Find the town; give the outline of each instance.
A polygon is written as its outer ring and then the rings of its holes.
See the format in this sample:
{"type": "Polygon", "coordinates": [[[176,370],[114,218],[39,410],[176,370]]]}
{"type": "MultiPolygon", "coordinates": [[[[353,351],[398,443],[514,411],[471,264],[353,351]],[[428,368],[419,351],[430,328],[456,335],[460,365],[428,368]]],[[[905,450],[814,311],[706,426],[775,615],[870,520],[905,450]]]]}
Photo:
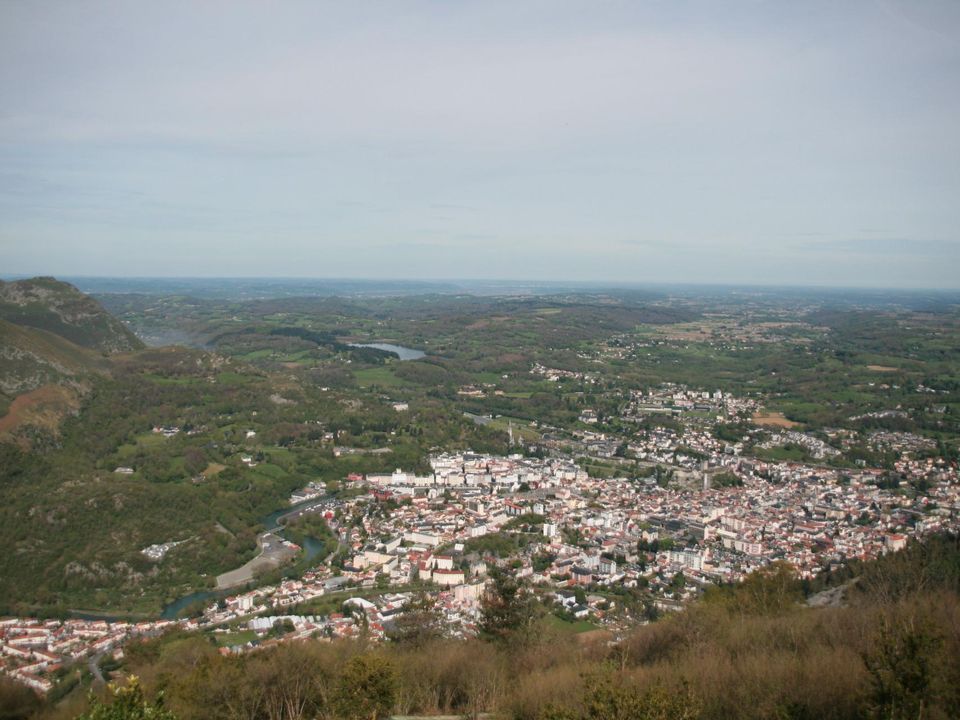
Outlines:
{"type": "MultiPolygon", "coordinates": [[[[867,437],[872,446],[896,451],[894,470],[824,465],[821,461],[841,452],[817,437],[786,429],[738,440],[717,438],[719,421],[756,414],[757,402],[669,385],[632,398],[624,417],[637,421],[642,413],[667,413],[690,420],[678,429],[656,427],[636,430],[627,443],[598,431],[543,432],[543,446],[504,456],[469,452],[437,452],[429,458],[431,472],[351,473],[339,493],[327,494],[315,483],[291,495],[292,516],[319,515],[338,542],[337,552],[300,576],[211,599],[202,612],[187,618],[142,623],[14,618],[0,621],[3,672],[44,693],[50,689],[52,673],[86,659],[93,668],[104,654],[122,657],[124,643],[172,628],[228,634],[242,629],[247,639],[221,648],[227,654],[306,637],[386,639],[394,621],[417,594],[427,593],[454,636],[475,634],[486,581],[495,565],[528,582],[543,604],[559,616],[616,632],[682,607],[710,584],[735,582],[775,561],[788,562],[801,578],[811,579],[850,560],[866,560],[903,548],[911,537],[960,529],[960,489],[956,466],[929,452],[930,441],[907,433],[873,432],[867,437]],[[767,460],[745,454],[745,443],[762,450],[790,442],[803,447],[817,462],[767,460]],[[575,456],[619,461],[624,474],[594,478],[575,456]],[[310,604],[323,600],[327,611],[313,612],[310,604]]],[[[143,552],[159,563],[176,542],[146,548],[143,552]]],[[[842,433],[833,439],[841,449],[852,441],[842,433]]]]}

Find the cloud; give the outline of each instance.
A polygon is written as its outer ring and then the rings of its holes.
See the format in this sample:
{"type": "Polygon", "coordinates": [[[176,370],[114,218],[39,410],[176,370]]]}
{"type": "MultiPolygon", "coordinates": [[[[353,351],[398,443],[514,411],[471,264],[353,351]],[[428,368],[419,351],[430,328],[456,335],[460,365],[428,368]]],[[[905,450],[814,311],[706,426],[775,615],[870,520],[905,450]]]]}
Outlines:
{"type": "Polygon", "coordinates": [[[960,255],[960,241],[954,241],[931,239],[916,239],[897,237],[869,237],[865,238],[844,239],[807,245],[797,246],[802,250],[808,250],[820,253],[847,253],[857,255],[898,255],[919,257],[924,256],[944,258],[960,255]]]}
{"type": "Polygon", "coordinates": [[[8,108],[0,126],[10,136],[78,142],[107,141],[246,143],[324,143],[337,138],[386,140],[428,138],[433,142],[482,141],[496,146],[609,129],[624,131],[640,120],[696,119],[705,105],[722,114],[741,91],[770,75],[774,61],[769,44],[746,40],[736,43],[702,33],[671,32],[639,26],[597,27],[582,33],[538,31],[503,33],[501,26],[464,32],[471,10],[449,16],[447,28],[383,8],[375,17],[363,12],[303,13],[318,23],[339,28],[339,33],[318,25],[318,33],[288,25],[297,19],[264,6],[242,4],[238,13],[212,13],[200,6],[171,4],[171,13],[158,17],[116,4],[116,15],[83,13],[41,3],[31,19],[37,23],[28,44],[8,33],[7,72],[0,74],[8,108]],[[251,24],[280,39],[272,43],[251,32],[251,24]],[[110,43],[95,43],[99,33],[110,33],[110,43]],[[32,82],[22,82],[24,68],[32,82]]]}
{"type": "Polygon", "coordinates": [[[799,284],[829,263],[837,279],[868,269],[870,283],[960,283],[941,258],[957,256],[952,234],[960,224],[960,45],[960,19],[949,3],[894,3],[889,13],[872,3],[645,3],[611,0],[598,4],[569,0],[380,3],[284,2],[59,3],[0,3],[0,264],[30,273],[61,259],[67,268],[95,257],[97,274],[146,272],[165,263],[165,247],[188,247],[196,270],[208,275],[228,266],[241,274],[302,272],[323,260],[352,273],[437,275],[467,267],[489,275],[722,281],[755,277],[799,284]]]}

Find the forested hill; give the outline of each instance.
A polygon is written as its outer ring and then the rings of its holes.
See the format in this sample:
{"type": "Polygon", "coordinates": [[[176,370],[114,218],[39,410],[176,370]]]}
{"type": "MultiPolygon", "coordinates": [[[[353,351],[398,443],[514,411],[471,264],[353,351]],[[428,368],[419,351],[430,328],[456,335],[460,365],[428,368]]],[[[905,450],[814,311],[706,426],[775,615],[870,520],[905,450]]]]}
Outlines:
{"type": "Polygon", "coordinates": [[[41,329],[59,336],[79,346],[111,354],[143,348],[143,343],[118,320],[107,312],[97,301],[81,292],[74,286],[50,277],[39,277],[30,279],[7,282],[0,281],[0,318],[17,325],[41,329]]]}

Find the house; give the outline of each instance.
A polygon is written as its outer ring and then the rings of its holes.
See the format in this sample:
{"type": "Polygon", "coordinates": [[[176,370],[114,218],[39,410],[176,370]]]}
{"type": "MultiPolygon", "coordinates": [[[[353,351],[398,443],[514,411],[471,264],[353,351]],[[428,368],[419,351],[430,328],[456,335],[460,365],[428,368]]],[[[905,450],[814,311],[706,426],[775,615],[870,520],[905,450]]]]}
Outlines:
{"type": "Polygon", "coordinates": [[[884,541],[886,547],[888,551],[897,551],[906,547],[907,541],[907,536],[900,534],[889,534],[885,536],[884,541]]]}
{"type": "Polygon", "coordinates": [[[454,586],[463,584],[465,580],[464,572],[459,569],[451,569],[447,570],[438,568],[433,570],[432,575],[432,581],[441,586],[454,586]]]}
{"type": "Polygon", "coordinates": [[[593,581],[593,573],[589,569],[577,566],[573,568],[572,573],[571,574],[576,585],[590,585],[593,581]]]}

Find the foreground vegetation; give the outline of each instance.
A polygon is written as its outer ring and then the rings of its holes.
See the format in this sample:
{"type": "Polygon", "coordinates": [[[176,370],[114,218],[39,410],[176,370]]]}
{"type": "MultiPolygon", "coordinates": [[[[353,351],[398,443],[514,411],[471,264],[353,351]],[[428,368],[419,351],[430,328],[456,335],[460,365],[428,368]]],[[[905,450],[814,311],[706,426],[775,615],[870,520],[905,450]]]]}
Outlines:
{"type": "MultiPolygon", "coordinates": [[[[952,718],[960,713],[960,544],[956,537],[940,537],[857,568],[845,607],[813,608],[803,605],[803,589],[785,566],[774,565],[740,585],[712,589],[697,604],[633,631],[616,643],[601,633],[570,634],[543,620],[521,586],[501,576],[485,601],[478,639],[444,640],[424,607],[420,623],[408,623],[387,645],[373,646],[364,640],[335,642],[311,640],[269,645],[240,656],[222,656],[209,638],[180,632],[128,647],[121,674],[137,676],[134,693],[143,693],[140,707],[155,712],[156,700],[162,698],[164,717],[203,720],[385,717],[388,713],[469,715],[489,711],[499,717],[536,720],[679,718],[851,718],[952,718]]],[[[77,691],[58,706],[34,709],[35,718],[73,718],[86,710],[89,700],[77,691]]],[[[86,717],[150,717],[154,715],[102,715],[112,706],[109,691],[86,717]]],[[[31,717],[24,710],[6,717],[31,717]]]]}

